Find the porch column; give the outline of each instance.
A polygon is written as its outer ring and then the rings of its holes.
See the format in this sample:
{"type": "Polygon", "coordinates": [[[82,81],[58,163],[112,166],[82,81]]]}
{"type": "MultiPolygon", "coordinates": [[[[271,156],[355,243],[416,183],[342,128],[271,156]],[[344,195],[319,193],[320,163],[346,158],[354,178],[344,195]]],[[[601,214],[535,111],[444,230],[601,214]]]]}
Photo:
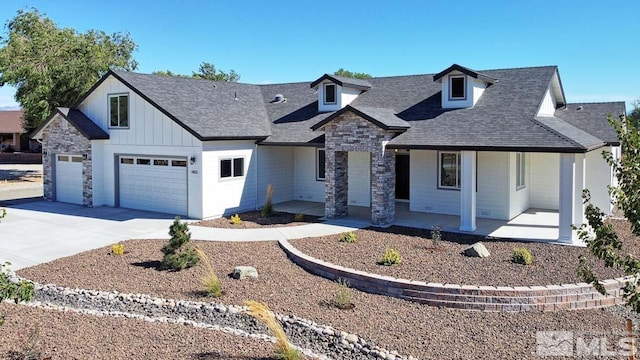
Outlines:
{"type": "Polygon", "coordinates": [[[348,212],[348,152],[343,151],[327,150],[325,160],[325,188],[326,192],[325,199],[325,216],[330,219],[333,219],[346,216],[348,212]]]}
{"type": "Polygon", "coordinates": [[[472,232],[477,229],[476,224],[476,151],[461,151],[461,158],[460,201],[461,201],[460,212],[460,231],[472,232]]]}
{"type": "Polygon", "coordinates": [[[578,237],[572,229],[572,225],[578,226],[582,224],[584,220],[584,207],[581,196],[585,185],[585,163],[586,159],[584,154],[560,154],[560,161],[559,198],[559,241],[574,244],[578,244],[578,237]]]}
{"type": "Polygon", "coordinates": [[[385,148],[384,143],[381,152],[371,152],[371,220],[374,225],[389,225],[394,221],[395,215],[395,155],[393,151],[385,148]]]}

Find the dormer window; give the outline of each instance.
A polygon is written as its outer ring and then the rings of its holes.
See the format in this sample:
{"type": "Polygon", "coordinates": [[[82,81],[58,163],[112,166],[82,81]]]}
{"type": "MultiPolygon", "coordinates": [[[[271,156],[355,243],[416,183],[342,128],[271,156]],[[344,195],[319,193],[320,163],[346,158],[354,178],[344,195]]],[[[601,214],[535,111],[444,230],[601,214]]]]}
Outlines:
{"type": "Polygon", "coordinates": [[[449,96],[451,100],[462,100],[466,99],[466,85],[465,76],[449,76],[450,87],[449,85],[450,92],[449,96]]]}
{"type": "Polygon", "coordinates": [[[336,104],[336,85],[334,84],[325,84],[324,87],[324,95],[325,93],[324,100],[324,104],[336,104]]]}

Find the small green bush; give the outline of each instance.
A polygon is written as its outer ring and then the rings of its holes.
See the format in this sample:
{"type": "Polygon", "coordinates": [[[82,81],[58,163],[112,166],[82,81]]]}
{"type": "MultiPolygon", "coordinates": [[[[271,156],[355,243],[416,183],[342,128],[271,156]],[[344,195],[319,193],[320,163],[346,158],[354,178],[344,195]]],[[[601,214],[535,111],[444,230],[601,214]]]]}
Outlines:
{"type": "Polygon", "coordinates": [[[5,217],[6,217],[7,214],[6,209],[2,208],[4,209],[0,209],[0,221],[5,217]]]}
{"type": "Polygon", "coordinates": [[[380,264],[387,266],[399,265],[401,263],[402,259],[402,258],[400,254],[397,250],[390,248],[387,247],[381,261],[380,260],[380,264]]]}
{"type": "Polygon", "coordinates": [[[526,265],[530,265],[533,261],[533,257],[531,253],[525,248],[521,248],[515,248],[513,251],[512,258],[512,262],[519,264],[526,265]]]}
{"type": "Polygon", "coordinates": [[[341,278],[337,280],[338,288],[334,296],[333,304],[337,307],[341,309],[348,309],[351,305],[352,294],[349,282],[341,278]]]}
{"type": "Polygon", "coordinates": [[[195,266],[199,264],[200,258],[195,248],[190,245],[190,235],[187,223],[180,223],[180,217],[176,217],[173,223],[170,227],[169,235],[171,236],[170,242],[161,249],[164,255],[162,262],[163,267],[170,270],[177,271],[195,266]]]}
{"type": "Polygon", "coordinates": [[[355,233],[352,231],[351,231],[347,233],[343,233],[340,237],[339,241],[341,242],[350,243],[354,243],[357,241],[357,237],[355,233]]]}
{"type": "Polygon", "coordinates": [[[232,224],[235,225],[239,225],[243,222],[242,221],[239,215],[237,214],[233,215],[232,215],[230,219],[232,224]]]}
{"type": "Polygon", "coordinates": [[[0,302],[10,299],[17,303],[23,301],[27,302],[33,299],[35,295],[35,289],[32,282],[25,280],[20,280],[18,283],[10,281],[9,276],[10,271],[9,267],[10,263],[6,261],[4,264],[0,264],[0,302]]]}
{"type": "Polygon", "coordinates": [[[294,221],[297,222],[302,222],[304,219],[304,214],[299,213],[294,215],[294,221]]]}

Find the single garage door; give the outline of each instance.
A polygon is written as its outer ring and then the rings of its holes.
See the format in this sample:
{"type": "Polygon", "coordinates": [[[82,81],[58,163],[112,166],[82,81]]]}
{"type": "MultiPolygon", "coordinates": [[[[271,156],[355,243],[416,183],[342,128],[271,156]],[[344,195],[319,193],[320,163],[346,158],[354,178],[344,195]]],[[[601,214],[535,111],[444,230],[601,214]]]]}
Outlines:
{"type": "Polygon", "coordinates": [[[82,155],[69,155],[59,154],[56,157],[55,183],[56,195],[56,201],[83,205],[83,188],[82,165],[82,155]]]}
{"type": "Polygon", "coordinates": [[[186,159],[143,156],[120,156],[119,161],[119,203],[120,207],[160,212],[178,215],[187,215],[187,163],[186,159]]]}

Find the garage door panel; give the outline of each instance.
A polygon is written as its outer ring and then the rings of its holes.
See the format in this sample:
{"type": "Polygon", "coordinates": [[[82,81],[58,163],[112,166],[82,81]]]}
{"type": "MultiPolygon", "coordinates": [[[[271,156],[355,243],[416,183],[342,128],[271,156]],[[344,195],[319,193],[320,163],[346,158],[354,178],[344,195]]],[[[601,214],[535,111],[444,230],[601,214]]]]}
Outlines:
{"type": "Polygon", "coordinates": [[[187,168],[183,166],[171,166],[173,159],[158,157],[135,157],[134,161],[127,160],[123,162],[122,158],[131,159],[131,156],[121,157],[119,180],[120,206],[123,207],[181,215],[187,215],[187,168]]]}
{"type": "Polygon", "coordinates": [[[56,201],[83,205],[83,189],[82,164],[82,157],[77,155],[56,155],[56,172],[55,177],[56,197],[56,201]]]}

